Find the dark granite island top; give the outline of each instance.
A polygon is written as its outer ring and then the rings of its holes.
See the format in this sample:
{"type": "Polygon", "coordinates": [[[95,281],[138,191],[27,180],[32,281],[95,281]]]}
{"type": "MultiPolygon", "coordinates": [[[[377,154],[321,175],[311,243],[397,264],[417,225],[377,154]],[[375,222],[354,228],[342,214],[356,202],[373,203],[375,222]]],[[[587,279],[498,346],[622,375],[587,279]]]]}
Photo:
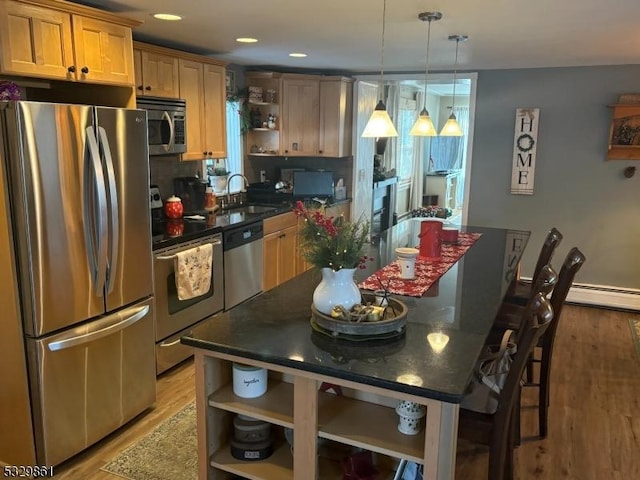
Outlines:
{"type": "MultiPolygon", "coordinates": [[[[313,331],[309,321],[313,291],[321,279],[318,271],[309,271],[226,312],[213,316],[181,339],[182,343],[195,347],[198,437],[199,478],[217,478],[220,470],[266,480],[276,479],[343,478],[327,472],[323,464],[317,464],[316,441],[318,437],[421,463],[428,479],[453,479],[455,467],[456,437],[459,406],[500,304],[507,290],[529,237],[529,232],[463,226],[462,231],[479,232],[483,234],[460,260],[453,266],[420,298],[396,296],[408,306],[407,325],[404,335],[386,340],[351,342],[313,331]],[[237,412],[295,430],[293,456],[288,447],[280,448],[267,460],[240,465],[229,453],[227,425],[237,412]],[[269,369],[275,376],[264,396],[254,399],[241,399],[232,392],[230,376],[231,361],[269,369]],[[424,435],[407,436],[397,431],[397,417],[392,404],[400,399],[426,405],[424,435]],[[348,395],[344,397],[318,392],[318,384],[323,381],[345,386],[382,400],[363,401],[348,395]],[[447,340],[445,345],[432,345],[428,338],[432,332],[447,340]]],[[[383,233],[368,252],[376,259],[357,275],[359,281],[395,259],[395,247],[417,246],[421,219],[413,219],[399,224],[383,233]]]]}
{"type": "MultiPolygon", "coordinates": [[[[460,403],[469,382],[472,371],[528,238],[528,232],[497,229],[466,227],[462,231],[481,232],[482,236],[452,268],[421,298],[396,296],[409,307],[406,334],[399,338],[380,341],[354,342],[331,338],[312,330],[309,320],[313,291],[320,281],[319,271],[311,270],[226,312],[217,315],[182,339],[183,344],[244,357],[453,403],[460,403]],[[430,333],[441,333],[449,337],[442,352],[434,351],[427,338],[430,333]]],[[[415,245],[420,222],[413,219],[398,225],[384,234],[370,252],[376,260],[356,276],[360,280],[395,259],[395,247],[415,245]]]]}

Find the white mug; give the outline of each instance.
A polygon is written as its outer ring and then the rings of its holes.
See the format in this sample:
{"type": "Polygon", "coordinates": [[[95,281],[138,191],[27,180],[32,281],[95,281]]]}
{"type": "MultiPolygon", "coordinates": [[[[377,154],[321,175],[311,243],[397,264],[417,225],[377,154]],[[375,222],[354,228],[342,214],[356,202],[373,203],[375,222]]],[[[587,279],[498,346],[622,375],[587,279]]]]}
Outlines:
{"type": "Polygon", "coordinates": [[[398,263],[401,269],[400,276],[401,279],[413,279],[415,276],[415,264],[416,258],[419,254],[419,250],[414,248],[396,248],[396,253],[398,257],[398,263]]]}
{"type": "Polygon", "coordinates": [[[398,261],[401,270],[400,275],[400,279],[413,279],[415,276],[415,258],[399,258],[398,261]]]}

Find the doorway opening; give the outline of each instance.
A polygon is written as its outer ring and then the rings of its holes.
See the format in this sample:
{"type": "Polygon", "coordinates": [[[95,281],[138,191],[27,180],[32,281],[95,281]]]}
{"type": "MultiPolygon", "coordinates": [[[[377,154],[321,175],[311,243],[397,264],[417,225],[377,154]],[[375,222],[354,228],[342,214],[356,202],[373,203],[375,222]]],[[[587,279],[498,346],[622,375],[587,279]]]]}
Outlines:
{"type": "MultiPolygon", "coordinates": [[[[449,222],[466,225],[471,159],[477,73],[457,74],[454,111],[463,132],[462,137],[412,137],[409,132],[423,105],[424,79],[421,74],[395,74],[386,76],[383,96],[389,113],[398,131],[398,137],[388,139],[382,156],[378,151],[378,143],[360,136],[368,117],[379,97],[380,86],[373,75],[357,77],[355,93],[356,113],[354,135],[355,153],[353,179],[370,180],[373,184],[372,192],[376,187],[376,182],[396,177],[393,209],[398,222],[423,212],[425,207],[438,207],[439,215],[446,210],[449,222]]],[[[426,106],[439,133],[451,113],[453,102],[453,74],[432,74],[429,79],[426,106]]],[[[355,198],[354,212],[370,213],[373,217],[375,210],[375,199],[373,194],[368,197],[360,195],[355,198]]]]}

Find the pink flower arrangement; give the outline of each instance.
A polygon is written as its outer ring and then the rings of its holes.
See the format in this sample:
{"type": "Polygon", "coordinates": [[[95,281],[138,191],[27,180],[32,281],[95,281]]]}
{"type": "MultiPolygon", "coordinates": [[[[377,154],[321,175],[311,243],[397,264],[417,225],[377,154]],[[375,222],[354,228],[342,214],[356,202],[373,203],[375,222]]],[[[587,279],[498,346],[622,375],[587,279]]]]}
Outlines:
{"type": "Polygon", "coordinates": [[[19,87],[15,83],[7,81],[0,81],[0,101],[16,100],[20,100],[21,94],[19,87]]]}

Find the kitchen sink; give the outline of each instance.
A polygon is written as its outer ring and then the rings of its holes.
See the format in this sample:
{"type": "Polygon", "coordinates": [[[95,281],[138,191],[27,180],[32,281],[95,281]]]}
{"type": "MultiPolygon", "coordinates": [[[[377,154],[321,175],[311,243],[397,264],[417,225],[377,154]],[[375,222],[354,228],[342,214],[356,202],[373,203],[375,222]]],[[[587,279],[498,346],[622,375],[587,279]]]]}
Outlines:
{"type": "Polygon", "coordinates": [[[231,205],[223,209],[223,212],[234,213],[257,214],[267,213],[276,211],[278,207],[271,206],[259,205],[245,204],[240,205],[231,205]]]}

